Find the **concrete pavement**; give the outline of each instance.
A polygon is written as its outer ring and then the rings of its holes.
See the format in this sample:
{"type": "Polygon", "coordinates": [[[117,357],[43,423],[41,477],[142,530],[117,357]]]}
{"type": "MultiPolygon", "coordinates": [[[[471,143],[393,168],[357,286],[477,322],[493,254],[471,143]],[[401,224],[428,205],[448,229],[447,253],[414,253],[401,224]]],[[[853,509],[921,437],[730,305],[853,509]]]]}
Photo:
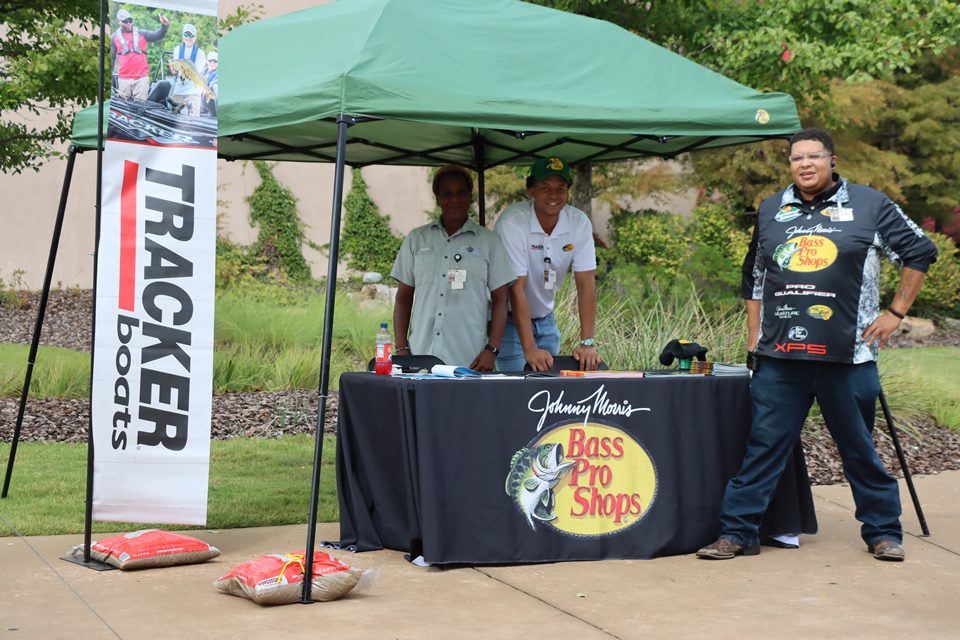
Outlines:
{"type": "MultiPolygon", "coordinates": [[[[78,535],[0,539],[0,639],[200,638],[247,639],[352,638],[377,639],[513,638],[553,640],[727,638],[739,640],[791,638],[960,639],[960,470],[914,479],[932,536],[923,538],[907,491],[901,480],[907,560],[902,563],[878,562],[864,550],[848,486],[813,487],[821,533],[802,537],[800,550],[764,549],[759,556],[728,561],[699,561],[691,555],[648,560],[583,562],[442,569],[413,567],[398,552],[332,553],[351,566],[382,569],[383,575],[371,590],[328,603],[266,607],[220,592],[212,583],[235,565],[268,553],[289,552],[304,547],[306,525],[191,533],[223,551],[218,559],[199,565],[129,572],[98,572],[58,559],[83,540],[78,535]]],[[[319,525],[318,539],[338,539],[338,524],[319,525]]]]}

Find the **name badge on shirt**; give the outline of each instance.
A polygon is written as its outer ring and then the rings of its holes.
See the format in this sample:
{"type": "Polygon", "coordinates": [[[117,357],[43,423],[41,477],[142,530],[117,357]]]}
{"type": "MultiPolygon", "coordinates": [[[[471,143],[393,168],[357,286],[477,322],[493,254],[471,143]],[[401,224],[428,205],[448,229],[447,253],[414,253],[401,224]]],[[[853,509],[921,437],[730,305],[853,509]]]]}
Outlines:
{"type": "Polygon", "coordinates": [[[451,285],[451,289],[457,290],[458,289],[463,289],[465,283],[467,278],[467,271],[463,269],[449,269],[447,275],[448,281],[451,285]]]}
{"type": "Polygon", "coordinates": [[[848,222],[854,220],[853,213],[853,209],[840,206],[836,207],[829,208],[829,215],[831,222],[848,222]]]}
{"type": "Polygon", "coordinates": [[[546,290],[550,290],[554,289],[556,281],[557,272],[552,269],[545,269],[543,273],[544,273],[544,287],[546,290]]]}

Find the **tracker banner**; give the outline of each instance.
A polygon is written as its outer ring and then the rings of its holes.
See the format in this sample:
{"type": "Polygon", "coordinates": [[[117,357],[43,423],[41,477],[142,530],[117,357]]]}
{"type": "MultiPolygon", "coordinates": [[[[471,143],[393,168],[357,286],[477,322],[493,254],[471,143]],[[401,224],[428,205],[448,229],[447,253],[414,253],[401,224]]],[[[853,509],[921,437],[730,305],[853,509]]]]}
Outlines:
{"type": "Polygon", "coordinates": [[[144,5],[138,2],[110,3],[113,84],[103,160],[101,223],[97,260],[95,344],[91,397],[93,464],[93,520],[167,524],[206,524],[212,396],[217,164],[217,0],[177,1],[144,5]]]}

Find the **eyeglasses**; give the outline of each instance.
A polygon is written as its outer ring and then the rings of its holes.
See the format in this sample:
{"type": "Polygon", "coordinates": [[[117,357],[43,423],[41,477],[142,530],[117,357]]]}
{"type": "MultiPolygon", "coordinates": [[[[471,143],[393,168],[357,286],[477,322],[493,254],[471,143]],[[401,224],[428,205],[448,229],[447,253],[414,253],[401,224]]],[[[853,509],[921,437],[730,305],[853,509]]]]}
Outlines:
{"type": "Polygon", "coordinates": [[[183,36],[187,38],[194,38],[195,36],[195,34],[194,33],[184,32],[183,36]]]}
{"type": "Polygon", "coordinates": [[[122,23],[127,24],[131,24],[133,21],[132,17],[121,21],[122,23]]]}
{"type": "Polygon", "coordinates": [[[823,151],[821,152],[814,152],[803,154],[796,154],[788,156],[790,163],[795,164],[801,163],[805,159],[809,159],[813,161],[817,161],[832,156],[830,152],[823,151]]]}

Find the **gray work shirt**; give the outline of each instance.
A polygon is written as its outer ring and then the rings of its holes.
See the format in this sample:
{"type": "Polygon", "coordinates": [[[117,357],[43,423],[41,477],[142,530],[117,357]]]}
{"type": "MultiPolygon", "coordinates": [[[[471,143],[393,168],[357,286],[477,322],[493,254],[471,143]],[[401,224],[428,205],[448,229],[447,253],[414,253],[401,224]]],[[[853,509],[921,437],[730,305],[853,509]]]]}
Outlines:
{"type": "Polygon", "coordinates": [[[413,354],[421,355],[428,354],[438,357],[446,364],[468,367],[482,351],[487,341],[487,323],[490,292],[517,279],[498,235],[470,220],[450,237],[438,221],[414,229],[404,240],[390,276],[415,289],[410,328],[409,345],[413,354]],[[453,289],[447,275],[450,270],[466,270],[466,279],[462,289],[453,289]]]}

